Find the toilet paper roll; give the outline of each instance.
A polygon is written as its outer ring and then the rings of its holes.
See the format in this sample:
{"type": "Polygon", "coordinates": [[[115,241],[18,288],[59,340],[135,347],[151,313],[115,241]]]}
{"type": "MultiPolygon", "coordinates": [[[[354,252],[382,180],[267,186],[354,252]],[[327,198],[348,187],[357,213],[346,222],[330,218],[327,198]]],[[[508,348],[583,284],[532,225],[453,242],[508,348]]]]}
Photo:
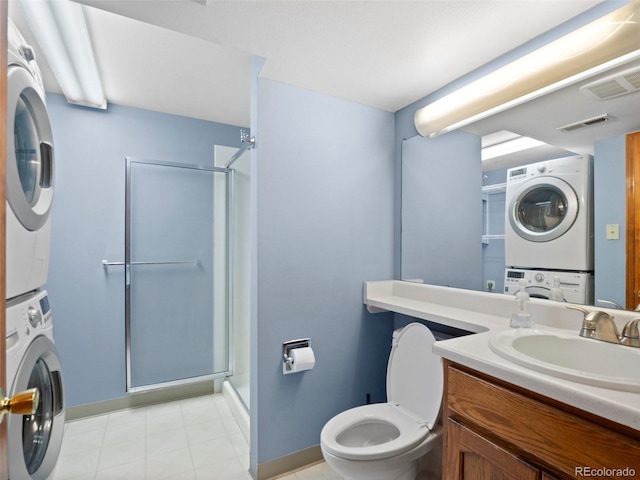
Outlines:
{"type": "Polygon", "coordinates": [[[313,351],[311,347],[303,347],[299,348],[295,348],[290,351],[290,355],[292,359],[292,372],[298,372],[312,369],[315,364],[315,356],[313,351]]]}

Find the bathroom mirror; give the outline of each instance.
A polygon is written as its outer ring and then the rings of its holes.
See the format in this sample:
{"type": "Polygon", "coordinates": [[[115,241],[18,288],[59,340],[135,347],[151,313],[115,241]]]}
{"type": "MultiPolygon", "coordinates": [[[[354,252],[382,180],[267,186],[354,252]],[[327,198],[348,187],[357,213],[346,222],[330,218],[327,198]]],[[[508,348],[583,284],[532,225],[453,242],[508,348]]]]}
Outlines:
{"type": "MultiPolygon", "coordinates": [[[[477,137],[476,156],[460,169],[453,180],[443,179],[430,185],[429,190],[431,197],[441,182],[440,200],[434,209],[428,207],[427,191],[422,197],[406,198],[404,192],[406,155],[413,147],[406,149],[408,142],[425,143],[437,141],[440,137],[430,139],[415,137],[403,142],[403,175],[401,279],[424,278],[429,283],[487,291],[485,280],[476,273],[483,268],[482,239],[476,240],[478,245],[446,253],[452,257],[451,270],[441,266],[441,253],[435,259],[427,253],[417,256],[414,246],[424,242],[425,232],[413,223],[429,221],[438,226],[437,233],[448,240],[452,249],[465,233],[465,224],[453,221],[444,231],[442,219],[456,204],[458,196],[470,194],[464,189],[472,189],[478,200],[477,214],[480,222],[485,222],[480,192],[482,185],[506,182],[506,168],[571,155],[576,153],[594,155],[594,146],[617,139],[622,146],[618,156],[619,163],[616,176],[595,167],[594,178],[598,191],[609,192],[619,198],[615,203],[620,225],[620,239],[617,265],[605,260],[602,247],[609,248],[613,243],[604,243],[604,232],[596,231],[595,260],[600,278],[615,279],[616,298],[598,291],[596,279],[595,298],[614,301],[624,306],[625,289],[626,264],[624,258],[626,207],[623,197],[626,193],[624,162],[624,138],[626,134],[640,130],[640,112],[637,108],[640,93],[636,92],[604,100],[596,100],[581,93],[580,87],[634,69],[640,69],[638,60],[493,116],[464,128],[460,131],[477,137]],[[495,164],[484,171],[480,164],[480,139],[484,136],[504,130],[543,141],[547,146],[501,157],[497,171],[495,164]],[[561,131],[558,127],[605,114],[609,114],[609,121],[570,131],[561,131]],[[436,280],[429,279],[430,266],[445,273],[436,280]],[[463,175],[475,175],[475,183],[468,185],[461,181],[463,175]],[[411,212],[422,209],[423,218],[411,212]],[[411,238],[423,234],[423,238],[411,238]]],[[[611,198],[595,195],[595,210],[602,206],[599,202],[611,202],[611,198]]],[[[504,239],[489,240],[494,248],[504,250],[504,239]]],[[[477,223],[470,227],[468,218],[466,232],[477,232],[479,227],[477,223]]],[[[461,162],[459,158],[450,155],[442,162],[461,162]]],[[[504,233],[504,225],[500,229],[492,227],[491,233],[504,233]]],[[[501,278],[493,278],[500,286],[504,280],[504,268],[501,278]]],[[[429,160],[425,157],[423,163],[428,164],[429,160]]],[[[465,200],[469,206],[474,201],[465,200]]],[[[435,236],[434,229],[428,235],[435,236]]]]}

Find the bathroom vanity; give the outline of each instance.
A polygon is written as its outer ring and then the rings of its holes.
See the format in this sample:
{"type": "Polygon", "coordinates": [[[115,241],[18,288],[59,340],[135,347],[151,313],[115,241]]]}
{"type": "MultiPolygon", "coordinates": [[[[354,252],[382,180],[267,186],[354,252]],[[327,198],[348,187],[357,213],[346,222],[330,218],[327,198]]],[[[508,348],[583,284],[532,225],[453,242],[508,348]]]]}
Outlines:
{"type": "MultiPolygon", "coordinates": [[[[514,331],[509,326],[510,316],[516,306],[513,296],[396,281],[365,283],[364,302],[370,312],[390,311],[472,332],[472,335],[436,342],[433,350],[442,357],[445,377],[443,412],[443,479],[448,480],[474,479],[555,480],[575,478],[640,478],[640,382],[628,387],[611,388],[583,379],[572,379],[533,369],[503,357],[490,348],[491,340],[514,331]]],[[[531,299],[531,311],[540,331],[578,339],[582,318],[579,312],[567,310],[564,303],[531,299]]],[[[608,311],[615,317],[619,330],[630,319],[639,316],[634,312],[608,311]]],[[[640,370],[640,349],[615,344],[614,348],[631,349],[635,372],[640,370]]],[[[586,370],[599,362],[588,355],[583,363],[586,370]]],[[[613,365],[610,370],[612,379],[620,369],[613,365]]],[[[607,366],[604,377],[610,374],[607,366]]],[[[581,339],[586,342],[601,342],[581,339]]]]}
{"type": "Polygon", "coordinates": [[[593,477],[593,471],[603,472],[595,478],[615,478],[640,476],[640,431],[604,419],[452,362],[445,360],[444,442],[443,479],[502,479],[525,480],[593,477]]]}

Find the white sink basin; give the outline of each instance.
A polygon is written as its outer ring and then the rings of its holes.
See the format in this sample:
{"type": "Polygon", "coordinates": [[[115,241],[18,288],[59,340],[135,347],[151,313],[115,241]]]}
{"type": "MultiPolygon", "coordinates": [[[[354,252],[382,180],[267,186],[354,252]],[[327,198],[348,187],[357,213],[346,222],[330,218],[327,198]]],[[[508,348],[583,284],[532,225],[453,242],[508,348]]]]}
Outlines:
{"type": "Polygon", "coordinates": [[[489,347],[498,355],[517,364],[554,376],[586,384],[620,390],[636,392],[640,392],[640,348],[630,347],[579,337],[577,332],[572,336],[541,329],[512,329],[495,335],[489,340],[489,347]]]}

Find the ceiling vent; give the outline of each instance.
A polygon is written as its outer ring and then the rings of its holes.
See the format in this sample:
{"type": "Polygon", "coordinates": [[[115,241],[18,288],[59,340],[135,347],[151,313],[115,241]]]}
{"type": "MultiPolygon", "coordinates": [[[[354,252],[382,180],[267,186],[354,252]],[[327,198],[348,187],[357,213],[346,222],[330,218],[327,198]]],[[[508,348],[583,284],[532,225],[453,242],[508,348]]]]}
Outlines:
{"type": "Polygon", "coordinates": [[[580,88],[581,93],[592,99],[601,100],[607,99],[635,92],[640,91],[640,66],[638,66],[587,84],[580,88]]]}
{"type": "Polygon", "coordinates": [[[608,114],[604,114],[577,122],[559,127],[556,129],[563,132],[568,132],[576,130],[582,128],[603,123],[614,118],[608,114]]]}

